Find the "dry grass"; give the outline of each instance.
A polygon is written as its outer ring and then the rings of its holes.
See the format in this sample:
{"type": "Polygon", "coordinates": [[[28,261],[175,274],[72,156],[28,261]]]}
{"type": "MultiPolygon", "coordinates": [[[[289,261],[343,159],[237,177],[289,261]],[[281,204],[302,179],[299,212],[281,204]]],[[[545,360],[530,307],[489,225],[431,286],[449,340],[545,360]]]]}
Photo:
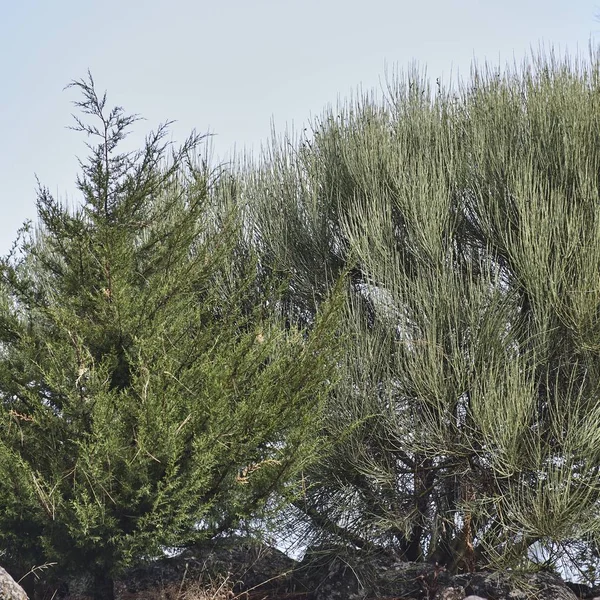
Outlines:
{"type": "MultiPolygon", "coordinates": [[[[209,578],[205,580],[201,578],[196,580],[186,580],[184,575],[180,583],[160,584],[153,588],[141,590],[137,592],[129,592],[125,589],[119,590],[117,584],[116,596],[117,600],[285,600],[304,598],[305,594],[301,592],[297,593],[290,593],[274,596],[267,592],[260,591],[261,585],[239,593],[233,592],[234,582],[228,577],[222,577],[218,579],[209,578]]],[[[69,598],[66,600],[89,600],[81,598],[69,598]]]]}
{"type": "Polygon", "coordinates": [[[181,584],[174,584],[162,585],[154,589],[150,589],[142,590],[136,593],[132,593],[125,591],[121,594],[117,594],[117,600],[233,600],[237,598],[244,599],[246,595],[237,596],[233,593],[231,584],[227,578],[220,582],[212,582],[192,581],[188,582],[182,581],[181,584]]]}
{"type": "MultiPolygon", "coordinates": [[[[127,590],[124,584],[116,583],[115,595],[117,600],[246,600],[246,593],[237,595],[232,592],[232,585],[227,577],[221,581],[185,581],[185,579],[180,583],[158,584],[154,587],[133,592],[127,590]]],[[[92,600],[91,596],[70,595],[64,600],[92,600]]]]}
{"type": "MultiPolygon", "coordinates": [[[[117,600],[267,600],[271,597],[267,594],[262,594],[257,588],[235,594],[233,590],[234,582],[228,577],[223,577],[216,579],[212,577],[186,580],[185,573],[180,583],[159,584],[154,588],[146,589],[135,592],[130,592],[125,589],[120,590],[117,584],[116,595],[117,600]]],[[[78,598],[69,600],[85,600],[78,598]]]]}

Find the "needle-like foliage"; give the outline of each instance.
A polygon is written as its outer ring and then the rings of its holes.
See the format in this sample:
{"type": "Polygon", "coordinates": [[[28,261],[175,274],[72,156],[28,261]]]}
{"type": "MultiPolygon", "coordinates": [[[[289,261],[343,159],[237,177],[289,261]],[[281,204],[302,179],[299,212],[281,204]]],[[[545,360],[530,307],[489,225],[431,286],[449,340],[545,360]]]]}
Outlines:
{"type": "Polygon", "coordinates": [[[383,103],[365,95],[316,121],[311,138],[300,145],[275,144],[269,156],[247,178],[259,250],[276,257],[292,276],[289,311],[310,316],[343,268],[351,273],[345,327],[352,339],[341,362],[339,383],[330,397],[325,428],[332,446],[317,467],[304,472],[305,497],[295,504],[294,528],[306,524],[311,534],[354,547],[392,547],[408,559],[437,561],[457,571],[492,564],[516,564],[542,549],[582,542],[593,558],[600,531],[600,58],[593,51],[588,62],[542,56],[506,72],[474,68],[471,81],[454,91],[439,85],[433,88],[416,72],[392,82],[383,103]]]}
{"type": "Polygon", "coordinates": [[[284,486],[313,452],[321,401],[333,376],[334,354],[331,350],[334,310],[323,308],[310,335],[295,322],[287,324],[269,309],[279,301],[280,288],[260,278],[257,257],[243,244],[242,212],[233,178],[189,160],[202,138],[194,135],[169,156],[165,125],[149,137],[140,153],[118,154],[117,149],[133,120],[118,107],[107,113],[105,97],[97,97],[92,78],[73,83],[84,98],[77,106],[94,119],[91,126],[78,118],[76,127],[96,142],[77,182],[83,197],[80,207],[66,208],[41,187],[38,200],[39,221],[33,233],[2,263],[0,334],[0,546],[4,561],[28,571],[32,563],[55,562],[59,572],[89,572],[94,579],[93,593],[104,600],[113,597],[112,578],[127,566],[162,554],[164,547],[183,546],[236,529],[240,524],[259,515],[276,492],[292,493],[284,486]]]}

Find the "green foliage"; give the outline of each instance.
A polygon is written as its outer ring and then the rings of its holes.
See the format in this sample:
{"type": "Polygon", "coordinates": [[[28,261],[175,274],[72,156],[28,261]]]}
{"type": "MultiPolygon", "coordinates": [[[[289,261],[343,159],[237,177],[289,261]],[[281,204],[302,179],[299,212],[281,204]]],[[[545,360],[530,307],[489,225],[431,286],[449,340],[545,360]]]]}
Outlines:
{"type": "Polygon", "coordinates": [[[361,547],[384,546],[398,549],[406,558],[439,561],[456,570],[491,564],[518,564],[532,548],[567,546],[583,539],[590,554],[596,553],[599,533],[600,399],[600,222],[599,201],[600,61],[593,52],[588,63],[542,57],[505,74],[474,69],[472,81],[456,90],[432,89],[417,72],[391,83],[384,103],[366,96],[325,115],[314,127],[312,139],[295,148],[285,139],[247,177],[249,202],[262,256],[276,256],[293,279],[287,305],[308,320],[330,288],[331,274],[352,273],[344,327],[351,337],[342,362],[339,381],[329,399],[324,428],[333,449],[304,474],[307,492],[291,517],[290,528],[308,527],[309,535],[361,547]]]}
{"type": "Polygon", "coordinates": [[[144,557],[159,556],[165,546],[180,546],[236,529],[244,520],[261,515],[276,492],[287,493],[286,484],[314,453],[322,400],[333,377],[336,307],[323,305],[310,333],[273,313],[283,290],[262,274],[256,257],[244,242],[242,210],[233,179],[189,158],[203,138],[193,135],[168,157],[169,144],[164,143],[168,123],[148,138],[142,152],[118,155],[115,151],[135,118],[126,116],[118,106],[106,115],[106,97],[97,97],[92,79],[72,83],[84,97],[78,107],[100,124],[96,127],[77,119],[76,129],[97,140],[77,182],[84,199],[80,207],[67,209],[41,188],[38,199],[39,222],[34,234],[23,236],[21,247],[2,264],[0,340],[0,545],[6,560],[31,566],[28,561],[57,561],[63,570],[90,570],[96,577],[100,595],[102,580],[144,557]]]}
{"type": "Polygon", "coordinates": [[[177,546],[232,530],[275,509],[286,527],[305,538],[367,549],[392,548],[408,559],[442,562],[455,572],[485,566],[556,566],[566,557],[585,566],[588,578],[596,578],[600,530],[600,302],[600,138],[600,59],[593,52],[588,63],[542,57],[506,73],[474,69],[472,81],[456,90],[432,89],[417,72],[391,83],[384,103],[366,96],[323,116],[303,144],[277,143],[263,161],[225,174],[189,158],[202,138],[193,136],[166,161],[165,125],[133,156],[114,152],[134,119],[117,108],[107,115],[90,82],[74,82],[85,98],[78,106],[102,124],[95,128],[77,120],[76,129],[100,138],[78,180],[84,203],[69,211],[40,189],[38,230],[3,264],[0,300],[0,391],[2,398],[0,446],[0,548],[16,561],[51,560],[113,572],[168,545],[177,546]]]}

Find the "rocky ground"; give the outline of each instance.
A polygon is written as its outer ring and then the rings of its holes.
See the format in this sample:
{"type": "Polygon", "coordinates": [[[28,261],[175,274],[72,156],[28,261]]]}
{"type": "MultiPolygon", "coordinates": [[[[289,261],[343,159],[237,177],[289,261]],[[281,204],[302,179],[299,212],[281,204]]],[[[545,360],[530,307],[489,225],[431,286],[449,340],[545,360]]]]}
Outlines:
{"type": "MultiPolygon", "coordinates": [[[[162,559],[147,566],[129,571],[115,586],[117,600],[425,600],[576,600],[580,598],[600,600],[600,590],[581,585],[566,584],[557,576],[546,572],[524,575],[485,572],[451,575],[439,566],[420,563],[407,563],[390,554],[365,557],[359,553],[338,555],[317,547],[309,550],[302,562],[295,561],[275,549],[240,538],[230,538],[189,549],[177,557],[162,559]]],[[[89,581],[83,576],[69,582],[68,589],[39,591],[34,600],[89,600],[89,581]]],[[[0,571],[0,600],[23,600],[25,596],[11,595],[2,588],[2,575],[0,571]]]]}

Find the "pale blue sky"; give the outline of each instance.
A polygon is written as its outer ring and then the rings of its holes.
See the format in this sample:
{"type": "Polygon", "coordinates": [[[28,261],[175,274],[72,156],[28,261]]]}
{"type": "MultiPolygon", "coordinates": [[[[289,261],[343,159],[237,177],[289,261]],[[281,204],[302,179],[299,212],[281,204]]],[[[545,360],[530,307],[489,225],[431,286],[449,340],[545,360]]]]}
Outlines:
{"type": "Polygon", "coordinates": [[[23,219],[35,217],[35,175],[59,197],[78,200],[74,182],[78,169],[76,156],[86,157],[83,135],[68,130],[76,92],[62,89],[71,79],[83,77],[89,67],[100,91],[108,89],[108,101],[147,118],[136,125],[132,142],[139,143],[146,132],[168,118],[178,120],[172,129],[175,140],[182,141],[192,128],[217,134],[213,141],[216,160],[226,159],[233,146],[258,149],[270,135],[272,121],[279,132],[293,122],[295,128],[362,85],[362,89],[379,88],[386,65],[405,69],[413,60],[426,67],[430,77],[448,79],[451,71],[467,76],[472,58],[497,65],[521,58],[541,44],[585,53],[600,31],[600,0],[276,0],[186,0],[18,1],[0,0],[2,7],[0,23],[0,133],[0,253],[6,253],[23,219]]]}

